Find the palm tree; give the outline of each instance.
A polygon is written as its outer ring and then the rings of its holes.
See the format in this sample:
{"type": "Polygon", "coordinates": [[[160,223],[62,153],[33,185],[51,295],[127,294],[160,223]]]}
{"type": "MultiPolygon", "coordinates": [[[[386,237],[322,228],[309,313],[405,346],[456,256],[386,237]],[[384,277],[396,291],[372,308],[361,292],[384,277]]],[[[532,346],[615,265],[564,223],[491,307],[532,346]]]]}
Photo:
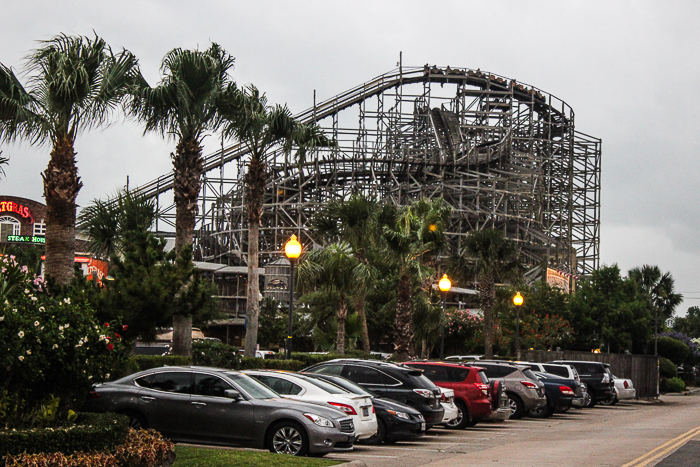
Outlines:
{"type": "Polygon", "coordinates": [[[75,246],[76,199],[82,185],[78,173],[74,146],[76,138],[83,131],[103,125],[109,121],[118,105],[125,97],[127,90],[139,74],[136,57],[124,50],[115,55],[103,39],[60,35],[46,42],[29,56],[26,69],[30,89],[25,89],[11,68],[0,64],[0,141],[11,142],[17,139],[24,139],[38,145],[51,144],[52,148],[47,168],[42,174],[47,211],[46,220],[46,273],[54,278],[58,284],[67,284],[72,280],[75,246]]]}
{"type": "Polygon", "coordinates": [[[427,266],[445,245],[445,236],[444,229],[451,214],[451,208],[440,199],[430,200],[421,199],[410,205],[399,209],[387,207],[382,215],[384,224],[383,230],[388,252],[387,259],[397,266],[399,273],[399,280],[397,291],[396,315],[394,325],[395,339],[394,344],[397,357],[400,361],[406,360],[411,356],[414,333],[412,305],[414,279],[422,285],[433,281],[435,270],[427,266]]]}
{"type": "MultiPolygon", "coordinates": [[[[372,277],[376,277],[376,272],[369,262],[368,257],[370,250],[377,247],[377,243],[381,238],[381,229],[379,223],[379,216],[381,209],[378,203],[362,194],[353,194],[348,200],[333,200],[321,208],[314,217],[312,221],[312,229],[323,238],[332,241],[345,241],[351,246],[357,260],[366,265],[368,274],[372,277]]],[[[366,287],[361,291],[357,290],[353,296],[353,303],[360,322],[362,347],[365,352],[369,352],[370,348],[366,312],[366,297],[374,281],[369,280],[366,287]]]]}
{"type": "Polygon", "coordinates": [[[333,143],[327,138],[316,124],[303,124],[294,119],[286,106],[268,106],[267,97],[251,85],[245,90],[241,108],[233,107],[234,112],[222,114],[227,121],[224,131],[225,136],[234,137],[245,145],[250,153],[250,159],[244,181],[245,185],[244,194],[248,225],[248,277],[246,323],[245,356],[254,356],[257,345],[259,303],[259,231],[262,212],[264,193],[268,178],[266,163],[272,152],[280,146],[284,152],[291,153],[292,147],[297,146],[295,157],[300,165],[304,163],[306,152],[317,147],[329,146],[333,143]]]}
{"type": "MultiPolygon", "coordinates": [[[[178,252],[184,247],[192,244],[203,168],[202,141],[207,134],[218,129],[222,122],[221,114],[234,115],[240,103],[241,94],[228,74],[234,64],[234,59],[216,43],[205,51],[174,49],[164,56],[161,68],[163,78],[157,86],[151,88],[142,77],[134,92],[130,113],[145,125],[145,132],[153,131],[165,137],[178,138],[175,152],[171,155],[174,173],[174,183],[173,190],[176,208],[176,231],[175,248],[178,252]]],[[[173,354],[191,356],[191,337],[192,317],[185,315],[175,315],[173,321],[173,354]]]]}
{"type": "Polygon", "coordinates": [[[683,296],[675,292],[675,281],[669,272],[662,273],[658,266],[644,265],[640,268],[633,268],[628,273],[629,278],[634,281],[647,298],[650,308],[654,311],[655,329],[655,356],[657,353],[656,344],[657,346],[656,334],[658,334],[658,319],[660,314],[664,318],[671,318],[675,309],[683,300],[683,296]]]}
{"type": "Polygon", "coordinates": [[[304,287],[318,285],[325,291],[338,294],[338,306],[336,319],[337,325],[336,351],[343,356],[345,349],[345,326],[348,310],[348,302],[354,293],[361,293],[366,294],[366,290],[371,282],[372,277],[368,272],[369,266],[358,260],[349,244],[345,242],[331,244],[322,249],[313,250],[305,256],[299,267],[298,275],[300,284],[304,287]]]}
{"type": "Polygon", "coordinates": [[[488,360],[493,357],[493,326],[492,311],[495,300],[495,286],[496,282],[519,280],[522,276],[522,267],[519,261],[517,251],[514,243],[503,235],[501,231],[488,229],[471,233],[465,241],[463,253],[452,259],[452,267],[453,275],[459,280],[466,282],[475,280],[478,284],[479,297],[484,317],[484,338],[485,356],[488,360]]]}

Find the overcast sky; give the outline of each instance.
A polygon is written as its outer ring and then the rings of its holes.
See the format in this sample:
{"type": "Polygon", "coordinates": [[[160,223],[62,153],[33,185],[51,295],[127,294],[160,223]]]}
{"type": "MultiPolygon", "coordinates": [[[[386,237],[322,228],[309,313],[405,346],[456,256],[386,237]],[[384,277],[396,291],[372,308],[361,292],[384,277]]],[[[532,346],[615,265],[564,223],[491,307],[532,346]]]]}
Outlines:
{"type": "MultiPolygon", "coordinates": [[[[653,263],[674,275],[677,289],[687,297],[678,311],[682,315],[689,306],[700,305],[700,205],[698,119],[700,104],[700,2],[662,1],[386,1],[147,1],[9,1],[4,2],[0,24],[0,62],[21,71],[25,55],[41,41],[60,33],[90,35],[93,30],[115,48],[125,47],[139,57],[142,71],[152,85],[158,81],[160,60],[171,48],[206,48],[215,40],[237,59],[233,75],[238,84],[253,83],[268,95],[271,102],[287,103],[294,113],[312,106],[314,88],[322,101],[395,67],[401,50],[405,66],[421,66],[425,63],[473,68],[493,72],[539,88],[566,101],[576,112],[576,129],[603,139],[601,264],[618,264],[622,270],[653,263]]],[[[168,156],[175,143],[144,135],[135,124],[119,122],[108,128],[81,135],[76,144],[79,169],[84,185],[77,201],[83,206],[124,186],[129,175],[131,187],[145,183],[172,169],[168,156]]],[[[49,149],[3,144],[0,148],[11,159],[6,178],[0,181],[0,193],[42,200],[41,171],[47,166],[49,149]]],[[[205,155],[216,150],[217,141],[208,138],[205,155]]]]}

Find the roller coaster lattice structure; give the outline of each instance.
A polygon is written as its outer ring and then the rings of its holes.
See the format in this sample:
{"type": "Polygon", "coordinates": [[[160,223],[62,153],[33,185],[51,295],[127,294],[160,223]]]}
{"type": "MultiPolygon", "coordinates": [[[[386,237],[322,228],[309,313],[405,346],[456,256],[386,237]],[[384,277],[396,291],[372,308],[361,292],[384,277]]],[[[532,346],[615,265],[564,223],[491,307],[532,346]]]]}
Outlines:
{"type": "MultiPolygon", "coordinates": [[[[517,242],[523,259],[533,266],[547,265],[585,276],[599,265],[601,140],[575,130],[573,109],[563,101],[543,91],[494,74],[471,69],[430,66],[419,67],[400,67],[314,106],[295,116],[302,122],[316,122],[338,142],[337,147],[314,151],[302,167],[279,149],[271,154],[267,164],[270,175],[266,191],[260,236],[261,264],[279,258],[284,243],[294,232],[307,247],[319,242],[306,228],[317,208],[331,199],[345,198],[356,191],[403,205],[421,197],[442,197],[454,210],[447,232],[452,245],[459,249],[470,231],[488,228],[498,229],[517,242]]],[[[223,147],[219,152],[206,157],[194,251],[198,260],[238,265],[246,264],[247,226],[242,189],[249,153],[242,143],[223,147]]],[[[174,224],[171,172],[137,189],[157,198],[162,215],[158,229],[174,224]]]]}

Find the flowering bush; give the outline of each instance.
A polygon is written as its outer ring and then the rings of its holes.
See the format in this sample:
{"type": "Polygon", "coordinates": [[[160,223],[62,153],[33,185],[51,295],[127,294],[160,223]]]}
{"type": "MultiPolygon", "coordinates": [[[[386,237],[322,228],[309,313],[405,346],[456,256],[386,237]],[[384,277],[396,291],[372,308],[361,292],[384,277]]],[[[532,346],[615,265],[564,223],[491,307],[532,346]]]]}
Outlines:
{"type": "MultiPolygon", "coordinates": [[[[0,277],[0,380],[5,391],[5,399],[14,400],[16,405],[24,406],[23,413],[0,414],[4,419],[0,420],[5,427],[22,425],[20,418],[46,401],[53,395],[61,399],[63,408],[75,400],[82,400],[94,382],[107,378],[112,368],[126,358],[129,347],[120,337],[116,323],[97,323],[94,311],[86,301],[73,301],[69,298],[54,297],[47,294],[42,281],[4,256],[0,277]]],[[[24,420],[32,425],[33,420],[24,420]]]]}

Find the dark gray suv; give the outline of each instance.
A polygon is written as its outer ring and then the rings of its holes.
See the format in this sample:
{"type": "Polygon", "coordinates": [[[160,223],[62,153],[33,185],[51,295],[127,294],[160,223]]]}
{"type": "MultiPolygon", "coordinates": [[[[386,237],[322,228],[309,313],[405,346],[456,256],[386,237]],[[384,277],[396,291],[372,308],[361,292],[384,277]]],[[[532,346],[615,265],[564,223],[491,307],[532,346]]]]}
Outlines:
{"type": "Polygon", "coordinates": [[[268,449],[272,452],[295,455],[315,454],[320,455],[335,450],[348,450],[352,448],[356,435],[352,419],[341,412],[332,408],[310,403],[285,399],[254,379],[235,371],[202,367],[163,367],[134,374],[116,381],[97,385],[82,410],[90,412],[115,412],[129,415],[133,427],[153,428],[178,441],[219,444],[232,444],[268,449]]]}

